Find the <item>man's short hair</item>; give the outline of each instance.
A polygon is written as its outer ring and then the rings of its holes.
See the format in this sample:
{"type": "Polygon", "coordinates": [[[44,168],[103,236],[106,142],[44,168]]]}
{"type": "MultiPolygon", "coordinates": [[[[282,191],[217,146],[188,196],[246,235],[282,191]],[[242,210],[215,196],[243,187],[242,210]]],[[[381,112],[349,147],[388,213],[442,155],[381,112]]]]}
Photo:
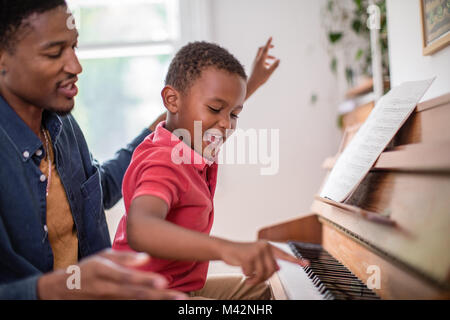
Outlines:
{"type": "Polygon", "coordinates": [[[15,34],[22,24],[24,19],[25,19],[34,13],[42,13],[62,5],[66,5],[66,0],[0,0],[0,49],[12,50],[14,46],[15,34]]]}
{"type": "Polygon", "coordinates": [[[201,41],[190,43],[181,48],[172,60],[164,83],[173,87],[183,93],[201,76],[201,72],[205,69],[211,67],[226,71],[233,74],[237,74],[245,80],[247,80],[247,76],[243,67],[237,59],[225,49],[215,44],[201,41]]]}

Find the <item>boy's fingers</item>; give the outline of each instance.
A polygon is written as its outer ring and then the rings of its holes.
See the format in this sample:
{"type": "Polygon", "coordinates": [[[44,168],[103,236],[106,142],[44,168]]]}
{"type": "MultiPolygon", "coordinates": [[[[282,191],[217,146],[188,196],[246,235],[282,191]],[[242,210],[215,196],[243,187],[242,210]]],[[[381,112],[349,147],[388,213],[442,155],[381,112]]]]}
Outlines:
{"type": "Polygon", "coordinates": [[[264,47],[264,54],[267,54],[268,50],[272,47],[273,47],[271,43],[272,41],[272,37],[270,37],[267,42],[265,46],[264,47]]]}
{"type": "Polygon", "coordinates": [[[255,275],[255,269],[253,264],[251,263],[240,266],[242,267],[242,271],[245,276],[250,277],[251,277],[255,275]]]}
{"type": "Polygon", "coordinates": [[[273,73],[278,67],[280,63],[280,61],[278,58],[268,69],[270,73],[273,73]]]}
{"type": "Polygon", "coordinates": [[[275,257],[279,259],[294,263],[299,265],[303,267],[309,266],[309,261],[305,259],[299,259],[293,256],[278,248],[272,246],[272,249],[275,257]]]}
{"type": "Polygon", "coordinates": [[[257,60],[259,60],[261,58],[264,48],[265,47],[259,47],[257,52],[256,59],[257,60]]]}
{"type": "Polygon", "coordinates": [[[273,274],[274,273],[279,270],[279,268],[277,264],[275,259],[272,254],[268,254],[267,256],[266,254],[266,264],[268,272],[265,277],[265,280],[271,277],[273,274]]]}

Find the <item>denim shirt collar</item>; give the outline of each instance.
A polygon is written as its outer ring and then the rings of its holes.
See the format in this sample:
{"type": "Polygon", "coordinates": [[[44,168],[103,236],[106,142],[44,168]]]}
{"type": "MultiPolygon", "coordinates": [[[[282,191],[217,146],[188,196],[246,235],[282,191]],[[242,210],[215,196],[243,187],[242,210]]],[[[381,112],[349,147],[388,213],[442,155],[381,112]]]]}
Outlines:
{"type": "MultiPolygon", "coordinates": [[[[16,149],[20,156],[24,162],[28,161],[35,152],[42,146],[42,142],[18,115],[1,95],[0,98],[0,130],[3,130],[16,149]]],[[[62,123],[60,118],[54,112],[44,111],[43,116],[43,122],[51,137],[53,144],[56,144],[62,129],[62,123]]]]}

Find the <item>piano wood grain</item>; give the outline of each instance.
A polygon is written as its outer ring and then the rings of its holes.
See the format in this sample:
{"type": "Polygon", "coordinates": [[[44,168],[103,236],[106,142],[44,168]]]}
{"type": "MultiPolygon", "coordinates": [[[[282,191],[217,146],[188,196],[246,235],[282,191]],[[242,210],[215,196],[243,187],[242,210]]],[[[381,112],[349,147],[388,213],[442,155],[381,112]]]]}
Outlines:
{"type": "MultiPolygon", "coordinates": [[[[311,207],[312,215],[264,228],[258,234],[260,238],[278,241],[294,240],[322,244],[325,249],[354,273],[362,280],[366,281],[370,275],[366,268],[371,265],[379,265],[381,272],[381,288],[375,291],[384,299],[450,299],[450,129],[450,93],[418,105],[414,113],[397,134],[388,148],[380,157],[374,167],[343,206],[337,206],[315,199],[311,207]],[[369,219],[363,214],[354,214],[365,211],[391,219],[396,225],[388,225],[377,223],[369,219]],[[346,206],[359,210],[347,210],[346,206]]],[[[341,145],[340,152],[348,145],[358,128],[354,126],[345,134],[341,145]]],[[[329,172],[334,164],[335,156],[324,161],[324,166],[329,172]]],[[[277,287],[281,288],[289,284],[282,283],[277,287]]]]}

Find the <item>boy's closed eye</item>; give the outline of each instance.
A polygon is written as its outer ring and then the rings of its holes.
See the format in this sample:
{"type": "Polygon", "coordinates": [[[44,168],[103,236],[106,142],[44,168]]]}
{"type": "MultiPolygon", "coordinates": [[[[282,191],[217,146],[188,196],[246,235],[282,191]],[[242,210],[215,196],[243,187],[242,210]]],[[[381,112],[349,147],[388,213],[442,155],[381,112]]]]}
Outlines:
{"type": "Polygon", "coordinates": [[[219,113],[221,110],[221,108],[210,106],[208,105],[207,107],[214,113],[219,113]]]}
{"type": "MultiPolygon", "coordinates": [[[[208,107],[210,110],[212,112],[216,114],[220,113],[222,109],[222,108],[213,107],[208,105],[208,107]]],[[[237,119],[239,118],[238,114],[235,113],[231,113],[230,115],[232,118],[237,119]]]]}

